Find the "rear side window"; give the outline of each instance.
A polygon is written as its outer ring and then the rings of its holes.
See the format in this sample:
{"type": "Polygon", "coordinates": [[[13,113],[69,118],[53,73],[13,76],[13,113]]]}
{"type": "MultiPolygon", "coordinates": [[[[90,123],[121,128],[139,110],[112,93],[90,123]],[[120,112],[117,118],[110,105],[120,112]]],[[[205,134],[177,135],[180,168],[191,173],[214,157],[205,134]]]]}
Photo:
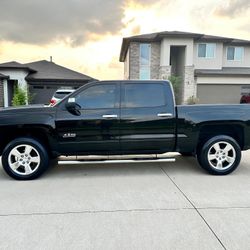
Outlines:
{"type": "Polygon", "coordinates": [[[152,107],[156,107],[165,106],[166,104],[166,97],[165,88],[164,84],[160,83],[137,83],[133,84],[124,84],[124,98],[123,107],[128,108],[135,108],[152,107]]]}
{"type": "Polygon", "coordinates": [[[73,92],[56,92],[54,96],[55,98],[62,99],[66,96],[70,94],[71,93],[73,92]]]}

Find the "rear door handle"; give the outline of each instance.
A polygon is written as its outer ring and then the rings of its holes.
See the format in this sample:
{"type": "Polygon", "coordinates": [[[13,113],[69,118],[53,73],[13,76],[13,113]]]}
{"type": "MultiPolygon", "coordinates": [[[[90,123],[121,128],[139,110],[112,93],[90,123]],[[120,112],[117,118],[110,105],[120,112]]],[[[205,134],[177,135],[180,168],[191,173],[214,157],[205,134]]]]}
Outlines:
{"type": "Polygon", "coordinates": [[[118,116],[114,114],[106,114],[108,115],[104,115],[101,117],[109,119],[110,118],[117,118],[118,116]]]}
{"type": "Polygon", "coordinates": [[[171,117],[174,115],[171,113],[160,113],[156,115],[159,117],[171,117]]]}

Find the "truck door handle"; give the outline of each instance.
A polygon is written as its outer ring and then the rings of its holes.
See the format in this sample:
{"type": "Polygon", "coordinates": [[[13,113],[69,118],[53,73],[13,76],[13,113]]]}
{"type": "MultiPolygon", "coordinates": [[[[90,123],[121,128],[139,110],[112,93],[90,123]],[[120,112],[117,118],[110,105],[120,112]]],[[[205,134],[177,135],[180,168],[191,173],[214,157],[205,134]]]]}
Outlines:
{"type": "Polygon", "coordinates": [[[104,118],[109,118],[107,119],[112,118],[117,118],[118,116],[114,114],[110,115],[112,114],[109,114],[101,116],[104,118]]]}
{"type": "Polygon", "coordinates": [[[159,117],[171,117],[174,115],[171,113],[160,113],[156,115],[159,117]]]}

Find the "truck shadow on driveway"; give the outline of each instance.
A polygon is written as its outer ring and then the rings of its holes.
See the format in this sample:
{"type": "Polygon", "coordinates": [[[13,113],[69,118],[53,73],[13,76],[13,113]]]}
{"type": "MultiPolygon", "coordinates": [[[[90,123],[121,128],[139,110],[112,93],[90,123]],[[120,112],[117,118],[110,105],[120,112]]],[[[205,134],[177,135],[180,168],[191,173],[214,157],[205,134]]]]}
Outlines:
{"type": "Polygon", "coordinates": [[[41,178],[77,178],[81,178],[85,176],[92,177],[105,176],[109,177],[122,176],[131,176],[152,175],[152,177],[155,175],[162,174],[163,170],[173,172],[186,173],[188,172],[198,174],[206,174],[206,172],[201,169],[197,163],[195,157],[183,157],[178,155],[176,158],[176,162],[162,163],[157,162],[153,163],[126,163],[96,164],[81,164],[77,165],[71,164],[64,165],[52,164],[50,169],[41,178]]]}

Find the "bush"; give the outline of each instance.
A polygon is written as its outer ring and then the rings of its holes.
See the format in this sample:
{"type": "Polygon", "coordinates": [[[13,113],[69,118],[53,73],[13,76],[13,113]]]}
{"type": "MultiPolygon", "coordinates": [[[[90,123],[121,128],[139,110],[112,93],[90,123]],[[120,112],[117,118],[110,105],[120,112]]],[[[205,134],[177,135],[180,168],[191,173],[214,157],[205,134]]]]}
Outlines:
{"type": "Polygon", "coordinates": [[[172,84],[175,96],[175,98],[176,104],[180,104],[181,100],[180,101],[181,97],[181,88],[182,78],[180,76],[176,76],[172,75],[168,77],[168,79],[172,84]]]}
{"type": "Polygon", "coordinates": [[[199,101],[199,99],[193,96],[189,97],[187,100],[187,104],[189,105],[193,105],[198,103],[199,101]]]}
{"type": "Polygon", "coordinates": [[[12,104],[13,106],[17,106],[26,105],[27,103],[27,95],[26,91],[22,88],[18,86],[16,86],[14,90],[14,96],[13,94],[12,104]]]}

